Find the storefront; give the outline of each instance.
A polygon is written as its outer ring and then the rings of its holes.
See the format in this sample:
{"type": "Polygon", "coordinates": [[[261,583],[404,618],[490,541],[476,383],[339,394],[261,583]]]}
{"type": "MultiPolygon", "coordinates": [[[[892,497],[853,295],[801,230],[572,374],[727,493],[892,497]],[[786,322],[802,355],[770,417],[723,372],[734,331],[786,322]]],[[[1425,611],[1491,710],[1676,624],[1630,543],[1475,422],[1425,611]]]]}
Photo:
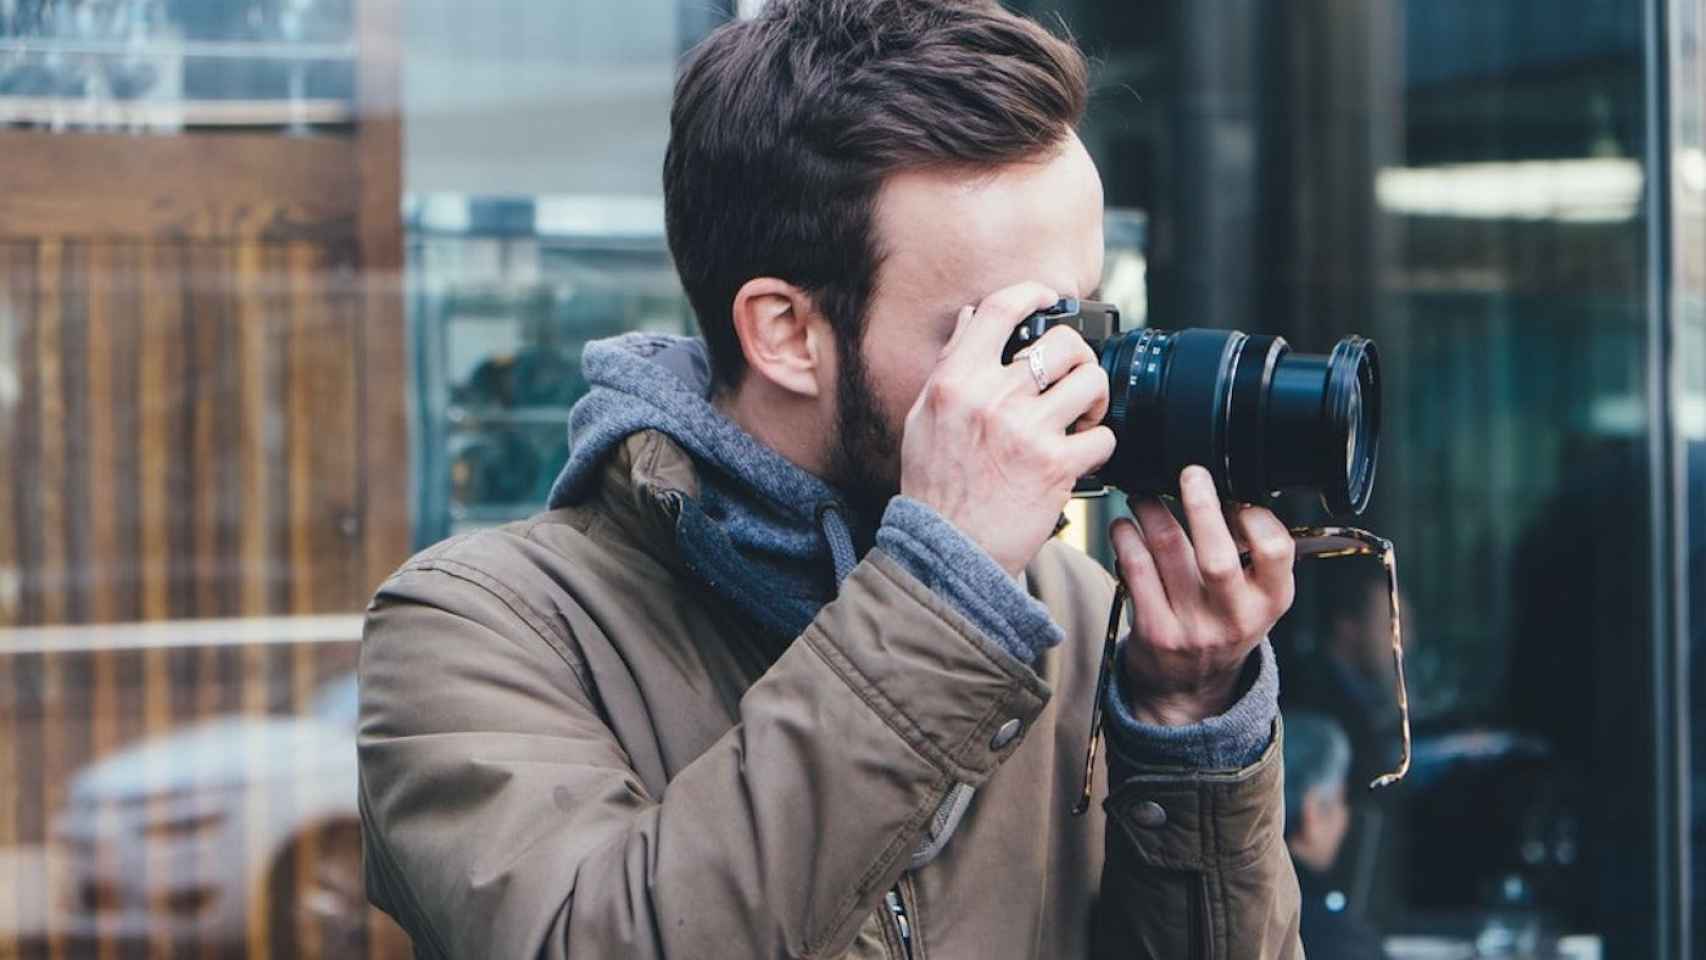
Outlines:
{"type": "MultiPolygon", "coordinates": [[[[0,957],[241,951],[256,956],[406,954],[398,932],[363,905],[354,835],[353,668],[366,596],[414,547],[536,511],[561,460],[583,343],[627,329],[692,330],[663,242],[660,169],[675,62],[696,40],[749,5],[669,1],[453,4],[447,0],[0,0],[0,957]]],[[[1106,296],[1154,327],[1221,326],[1276,333],[1313,352],[1354,331],[1379,342],[1388,379],[1381,475],[1364,525],[1395,540],[1400,554],[1417,765],[1404,786],[1359,796],[1334,889],[1384,934],[1391,956],[1706,956],[1706,819],[1695,815],[1695,750],[1706,738],[1706,499],[1706,73],[1700,0],[1157,0],[1013,4],[1074,34],[1095,60],[1095,94],[1082,132],[1107,186],[1106,296]]],[[[1277,632],[1287,709],[1324,712],[1348,729],[1361,767],[1378,766],[1397,745],[1389,666],[1369,649],[1385,628],[1366,576],[1301,567],[1299,604],[1277,632]]],[[[1066,535],[1099,553],[1104,501],[1086,505],[1066,535]]],[[[1286,501],[1288,520],[1318,519],[1315,504],[1286,501]]]]}

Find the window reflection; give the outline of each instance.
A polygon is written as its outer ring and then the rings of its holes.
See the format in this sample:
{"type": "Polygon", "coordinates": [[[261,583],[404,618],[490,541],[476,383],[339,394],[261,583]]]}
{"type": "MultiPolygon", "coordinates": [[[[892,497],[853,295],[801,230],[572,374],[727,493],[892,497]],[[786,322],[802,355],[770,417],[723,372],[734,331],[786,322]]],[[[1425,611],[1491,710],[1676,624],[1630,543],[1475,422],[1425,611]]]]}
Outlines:
{"type": "MultiPolygon", "coordinates": [[[[1163,326],[1205,324],[1282,333],[1295,344],[1323,344],[1354,331],[1374,338],[1390,361],[1380,475],[1364,526],[1391,538],[1399,551],[1417,743],[1412,778],[1387,792],[1349,791],[1346,836],[1320,883],[1397,957],[1651,955],[1654,766],[1650,717],[1649,422],[1647,208],[1652,190],[1643,129],[1643,8],[1633,0],[1485,3],[1468,0],[1394,0],[1342,5],[1251,5],[1209,0],[1118,5],[1065,0],[1026,6],[1063,17],[1098,57],[1098,88],[1084,132],[1113,202],[1143,206],[1150,216],[1150,322],[1163,326]]],[[[1388,763],[1396,720],[1374,573],[1351,566],[1300,568],[1298,605],[1276,631],[1284,708],[1323,717],[1346,735],[1353,785],[1388,763]]],[[[1310,503],[1281,503],[1290,522],[1318,520],[1310,503]]]]}
{"type": "Polygon", "coordinates": [[[50,950],[77,957],[120,948],[206,955],[399,957],[407,955],[403,935],[364,901],[356,802],[354,641],[361,627],[358,615],[128,626],[30,628],[6,634],[7,720],[13,769],[35,769],[40,776],[18,783],[7,812],[17,837],[0,855],[9,882],[0,939],[26,956],[50,950]]]}
{"type": "MultiPolygon", "coordinates": [[[[361,602],[410,546],[533,512],[561,463],[583,343],[620,330],[691,330],[664,244],[658,179],[675,58],[716,22],[754,4],[503,0],[472,9],[446,0],[0,0],[0,174],[31,189],[0,192],[0,676],[0,956],[233,953],[255,956],[405,956],[401,935],[361,898],[350,711],[361,602]],[[399,47],[403,130],[363,111],[356,78],[384,76],[386,48],[399,47]]],[[[1238,325],[1318,346],[1352,331],[1376,338],[1388,362],[1387,433],[1369,526],[1399,546],[1417,742],[1411,780],[1386,794],[1360,790],[1397,744],[1378,570],[1331,563],[1300,570],[1298,607],[1276,634],[1287,706],[1342,732],[1347,745],[1344,831],[1310,887],[1399,957],[1653,955],[1656,841],[1651,719],[1652,393],[1648,213],[1657,183],[1646,151],[1643,6],[1635,0],[1385,0],[1324,6],[1199,0],[1064,0],[1017,5],[1064,21],[1098,59],[1097,92],[1083,133],[1108,187],[1106,297],[1157,326],[1238,325]]],[[[1702,258],[1677,258],[1674,408],[1688,521],[1681,552],[1692,630],[1701,631],[1706,407],[1702,258]]],[[[1670,164],[1677,234],[1698,247],[1706,170],[1696,121],[1670,164]]],[[[1097,505],[1083,505],[1067,535],[1104,553],[1097,505]]],[[[1292,522],[1316,521],[1309,504],[1283,504],[1292,522]]],[[[1698,15],[1684,50],[1698,75],[1698,15]]]]}
{"type": "Polygon", "coordinates": [[[262,717],[217,716],[118,751],[74,773],[64,806],[53,816],[52,841],[66,856],[69,926],[73,936],[105,927],[121,938],[145,939],[153,910],[165,906],[179,935],[214,944],[243,943],[250,899],[267,904],[280,933],[300,942],[303,931],[283,926],[314,921],[318,911],[342,926],[327,933],[341,953],[358,940],[364,907],[355,834],[355,686],[353,673],[342,674],[321,686],[303,712],[262,717]],[[203,865],[203,870],[147,872],[148,860],[203,865]],[[296,884],[296,861],[317,855],[306,884],[296,884]],[[271,816],[253,818],[251,805],[262,799],[274,801],[271,816]],[[232,850],[249,850],[249,857],[221,856],[232,850]]]}
{"type": "Polygon", "coordinates": [[[0,7],[0,124],[53,129],[123,129],[169,131],[189,127],[311,126],[351,121],[356,55],[352,0],[252,0],[240,4],[199,0],[10,0],[0,7]]]}
{"type": "Polygon", "coordinates": [[[587,341],[635,329],[684,334],[693,323],[664,244],[662,199],[625,196],[555,196],[509,199],[433,194],[409,200],[411,266],[421,283],[414,305],[414,328],[419,360],[419,460],[417,542],[423,545],[465,530],[526,517],[539,509],[567,455],[565,426],[570,408],[587,389],[579,374],[580,351],[587,341]]]}

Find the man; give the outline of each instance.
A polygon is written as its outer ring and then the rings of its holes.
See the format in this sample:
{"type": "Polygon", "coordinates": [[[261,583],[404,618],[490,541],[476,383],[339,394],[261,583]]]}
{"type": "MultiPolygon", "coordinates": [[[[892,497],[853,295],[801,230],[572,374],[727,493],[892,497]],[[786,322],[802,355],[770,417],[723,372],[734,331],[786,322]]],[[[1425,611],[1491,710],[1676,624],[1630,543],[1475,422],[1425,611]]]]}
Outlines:
{"type": "Polygon", "coordinates": [[[1311,960],[1366,960],[1387,956],[1378,934],[1353,911],[1344,892],[1329,879],[1350,824],[1350,810],[1345,798],[1346,779],[1352,759],[1349,739],[1337,723],[1324,714],[1288,710],[1286,716],[1287,745],[1284,758],[1286,807],[1285,840],[1295,862],[1302,896],[1301,938],[1311,960]]]}
{"type": "Polygon", "coordinates": [[[369,892],[428,956],[797,957],[1297,957],[1297,888],[1283,844],[1276,669],[1263,637],[1292,599],[1292,541],[1268,510],[1223,508],[1200,467],[1183,477],[1190,536],[1159,501],[1111,531],[1136,614],[1111,694],[1109,748],[1088,816],[1072,816],[1113,579],[1051,536],[1075,480],[1110,456],[1106,380],[1077,334],[1053,330],[1027,360],[1004,367],[1001,346],[1026,314],[1095,287],[1102,258],[1100,179],[1073,131],[1086,101],[1086,66],[1076,48],[992,3],[972,0],[778,0],[753,20],[722,27],[681,68],[664,176],[669,243],[705,340],[635,334],[588,346],[582,364],[593,390],[571,414],[571,456],[541,517],[429,548],[383,585],[371,608],[362,654],[361,793],[369,892]]]}

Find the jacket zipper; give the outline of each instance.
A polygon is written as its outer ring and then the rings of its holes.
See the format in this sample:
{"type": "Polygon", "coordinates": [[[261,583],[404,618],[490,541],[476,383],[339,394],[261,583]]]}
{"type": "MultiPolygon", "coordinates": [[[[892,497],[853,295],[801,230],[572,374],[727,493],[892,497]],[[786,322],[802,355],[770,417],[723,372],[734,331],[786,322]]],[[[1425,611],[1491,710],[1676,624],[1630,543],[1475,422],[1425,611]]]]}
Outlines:
{"type": "Polygon", "coordinates": [[[901,885],[899,881],[895,886],[886,893],[885,902],[897,928],[904,960],[913,960],[913,953],[911,925],[902,894],[901,885]]]}

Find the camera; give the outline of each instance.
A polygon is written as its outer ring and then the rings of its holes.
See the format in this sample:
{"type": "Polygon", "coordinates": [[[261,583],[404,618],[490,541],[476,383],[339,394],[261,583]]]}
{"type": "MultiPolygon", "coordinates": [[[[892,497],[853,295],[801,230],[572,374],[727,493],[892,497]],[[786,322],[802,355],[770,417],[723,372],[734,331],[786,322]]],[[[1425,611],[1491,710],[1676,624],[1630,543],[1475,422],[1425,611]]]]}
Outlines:
{"type": "Polygon", "coordinates": [[[1373,342],[1355,335],[1340,339],[1328,356],[1295,353],[1282,337],[1206,328],[1121,330],[1118,308],[1108,303],[1064,298],[1051,308],[1030,315],[1016,327],[1004,350],[1004,363],[1055,326],[1071,326],[1090,344],[1109,380],[1109,408],[1102,422],[1116,434],[1116,452],[1098,474],[1080,480],[1078,492],[1095,492],[1112,485],[1129,495],[1178,494],[1178,477],[1185,465],[1200,464],[1210,471],[1223,498],[1258,504],[1285,489],[1319,490],[1325,508],[1334,515],[1360,514],[1369,502],[1377,462],[1381,406],[1378,353],[1373,342]]]}

